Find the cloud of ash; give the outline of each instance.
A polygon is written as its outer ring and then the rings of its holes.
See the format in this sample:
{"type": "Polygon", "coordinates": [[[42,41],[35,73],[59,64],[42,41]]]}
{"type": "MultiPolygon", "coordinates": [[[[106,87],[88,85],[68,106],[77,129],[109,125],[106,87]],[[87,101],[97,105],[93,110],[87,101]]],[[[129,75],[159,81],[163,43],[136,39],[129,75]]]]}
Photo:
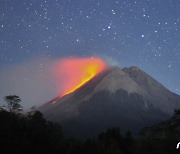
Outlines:
{"type": "Polygon", "coordinates": [[[22,99],[21,103],[25,110],[28,109],[33,106],[39,106],[53,99],[58,96],[61,90],[60,89],[60,83],[55,80],[52,73],[52,67],[54,67],[56,60],[47,59],[43,58],[44,59],[38,59],[32,60],[23,64],[19,64],[6,66],[2,68],[0,68],[0,104],[5,104],[4,99],[5,96],[10,95],[18,95],[22,99]]]}

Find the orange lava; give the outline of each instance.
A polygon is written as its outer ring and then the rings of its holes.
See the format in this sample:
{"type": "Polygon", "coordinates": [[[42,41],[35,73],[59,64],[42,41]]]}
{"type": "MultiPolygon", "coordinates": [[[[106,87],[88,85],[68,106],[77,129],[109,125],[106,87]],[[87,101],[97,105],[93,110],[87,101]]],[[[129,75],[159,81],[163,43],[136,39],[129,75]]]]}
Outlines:
{"type": "Polygon", "coordinates": [[[91,79],[101,72],[106,69],[106,65],[104,61],[102,59],[98,58],[66,58],[68,59],[64,59],[59,62],[58,63],[56,69],[56,73],[63,78],[63,91],[61,95],[54,100],[52,104],[56,103],[58,99],[64,96],[73,92],[79,88],[91,79]],[[57,73],[58,72],[60,73],[57,73]]]}

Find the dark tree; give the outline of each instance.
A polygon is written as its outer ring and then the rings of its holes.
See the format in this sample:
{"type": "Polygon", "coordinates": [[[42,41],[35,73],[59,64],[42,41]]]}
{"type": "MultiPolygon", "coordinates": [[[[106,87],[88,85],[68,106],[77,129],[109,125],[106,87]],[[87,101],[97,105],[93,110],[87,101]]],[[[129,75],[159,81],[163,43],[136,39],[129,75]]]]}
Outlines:
{"type": "Polygon", "coordinates": [[[28,115],[32,115],[33,114],[37,111],[37,107],[36,106],[32,106],[29,111],[30,112],[27,112],[28,115]]]}
{"type": "MultiPolygon", "coordinates": [[[[39,111],[37,111],[30,115],[18,114],[4,110],[0,112],[0,153],[3,154],[13,153],[14,154],[38,154],[45,153],[54,154],[59,153],[57,154],[62,154],[63,148],[65,143],[63,138],[61,134],[61,127],[57,124],[47,121],[39,111]]],[[[66,149],[67,150],[68,146],[66,149]]]]}
{"type": "Polygon", "coordinates": [[[5,107],[7,111],[17,113],[21,111],[22,111],[22,107],[20,103],[21,101],[20,97],[15,95],[8,95],[10,96],[5,96],[5,98],[4,99],[7,104],[5,107]]]}
{"type": "Polygon", "coordinates": [[[174,112],[174,116],[176,116],[180,115],[180,109],[175,109],[174,112]]]}

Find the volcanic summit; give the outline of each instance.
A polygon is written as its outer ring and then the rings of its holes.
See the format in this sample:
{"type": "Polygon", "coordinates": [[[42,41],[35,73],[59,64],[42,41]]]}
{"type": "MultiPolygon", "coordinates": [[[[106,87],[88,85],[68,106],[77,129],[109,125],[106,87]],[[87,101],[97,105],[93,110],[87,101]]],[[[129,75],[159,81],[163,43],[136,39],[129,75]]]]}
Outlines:
{"type": "Polygon", "coordinates": [[[113,67],[106,70],[102,72],[90,80],[78,89],[71,93],[66,95],[59,99],[56,98],[40,107],[39,109],[45,116],[49,120],[60,123],[63,127],[64,132],[68,134],[66,135],[77,137],[92,137],[100,132],[105,130],[109,127],[120,127],[121,130],[129,130],[135,133],[145,126],[149,126],[158,122],[166,119],[170,117],[175,109],[180,107],[180,96],[171,92],[161,84],[146,73],[137,67],[133,66],[131,67],[122,69],[118,67],[113,67]],[[57,103],[52,104],[55,99],[57,103]]]}

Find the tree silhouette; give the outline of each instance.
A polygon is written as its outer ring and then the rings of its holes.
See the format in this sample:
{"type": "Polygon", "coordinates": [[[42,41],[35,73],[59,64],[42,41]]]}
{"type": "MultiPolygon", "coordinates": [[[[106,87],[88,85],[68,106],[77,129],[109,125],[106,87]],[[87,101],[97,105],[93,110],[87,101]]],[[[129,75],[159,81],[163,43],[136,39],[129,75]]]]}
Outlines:
{"type": "Polygon", "coordinates": [[[6,110],[10,112],[18,113],[18,112],[22,111],[22,107],[20,103],[21,101],[20,97],[15,95],[8,95],[10,96],[5,96],[5,98],[4,99],[7,104],[5,107],[6,110]]]}
{"type": "Polygon", "coordinates": [[[176,116],[180,115],[180,109],[175,109],[174,112],[174,116],[176,116]]]}
{"type": "Polygon", "coordinates": [[[28,115],[32,115],[33,114],[37,111],[37,107],[36,106],[32,106],[29,111],[30,112],[27,112],[28,115]]]}

